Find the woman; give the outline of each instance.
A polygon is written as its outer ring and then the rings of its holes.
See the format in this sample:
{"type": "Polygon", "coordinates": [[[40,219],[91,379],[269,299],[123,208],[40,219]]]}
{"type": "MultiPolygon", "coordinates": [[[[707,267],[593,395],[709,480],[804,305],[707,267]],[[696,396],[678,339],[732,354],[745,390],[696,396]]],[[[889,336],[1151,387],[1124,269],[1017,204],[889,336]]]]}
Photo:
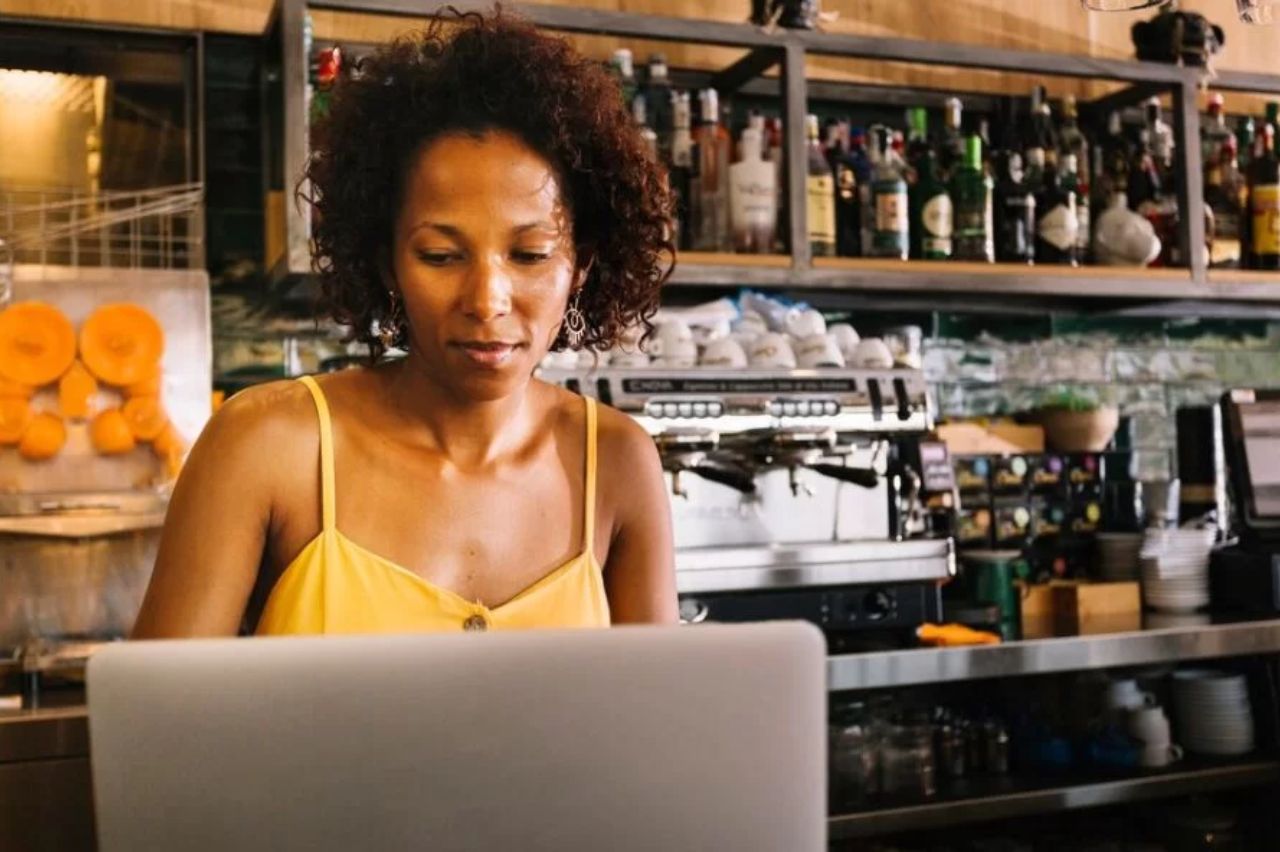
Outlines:
{"type": "Polygon", "coordinates": [[[155,570],[133,635],[147,637],[597,626],[626,622],[674,622],[676,615],[669,509],[660,465],[651,439],[626,416],[530,377],[542,357],[554,347],[607,348],[628,328],[652,315],[671,264],[670,203],[659,168],[646,154],[611,77],[560,40],[506,17],[469,15],[383,49],[337,86],[308,171],[318,274],[334,317],[369,347],[375,361],[390,344],[408,349],[402,361],[246,390],[221,409],[199,438],[173,494],[155,570]]]}

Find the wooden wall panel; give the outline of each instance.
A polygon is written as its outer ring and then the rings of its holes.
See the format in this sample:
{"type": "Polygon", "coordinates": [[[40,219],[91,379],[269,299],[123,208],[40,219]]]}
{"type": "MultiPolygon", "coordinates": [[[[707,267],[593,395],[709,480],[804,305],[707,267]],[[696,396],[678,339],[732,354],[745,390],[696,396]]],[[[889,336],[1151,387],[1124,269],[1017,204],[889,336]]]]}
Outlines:
{"type": "MultiPolygon", "coordinates": [[[[829,31],[917,38],[942,38],[949,41],[1111,57],[1132,56],[1129,30],[1133,22],[1151,13],[1088,13],[1074,0],[825,0],[823,7],[837,16],[825,26],[829,31]]],[[[0,0],[0,14],[124,23],[146,26],[250,33],[262,31],[271,0],[0,0]]],[[[1036,81],[1025,75],[817,57],[810,60],[811,77],[915,86],[954,91],[993,91],[1023,93],[1036,81]]],[[[1226,29],[1228,46],[1218,65],[1223,68],[1280,73],[1280,27],[1252,27],[1239,23],[1229,0],[1182,0],[1182,7],[1207,14],[1226,29]]],[[[579,6],[669,15],[688,15],[726,21],[744,21],[747,16],[751,0],[573,0],[579,6]]],[[[369,42],[384,41],[415,25],[412,20],[317,11],[312,13],[317,37],[369,42]]],[[[721,68],[740,55],[739,51],[705,46],[629,41],[640,62],[653,50],[663,50],[674,67],[721,68]]],[[[1086,98],[1110,87],[1061,78],[1045,80],[1055,97],[1070,92],[1086,98]]],[[[622,42],[617,38],[575,36],[574,40],[587,54],[604,59],[622,42]]]]}

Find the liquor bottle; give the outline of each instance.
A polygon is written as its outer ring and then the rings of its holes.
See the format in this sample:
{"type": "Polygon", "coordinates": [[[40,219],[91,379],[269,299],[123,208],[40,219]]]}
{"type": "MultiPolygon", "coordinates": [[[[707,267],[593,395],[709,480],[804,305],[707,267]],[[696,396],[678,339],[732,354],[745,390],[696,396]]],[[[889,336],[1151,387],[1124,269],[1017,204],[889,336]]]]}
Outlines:
{"type": "Polygon", "coordinates": [[[673,127],[671,107],[671,87],[665,55],[660,53],[653,53],[649,58],[646,83],[642,92],[645,96],[649,115],[649,123],[657,135],[660,155],[664,163],[670,162],[673,127]]]}
{"type": "Polygon", "coordinates": [[[966,159],[953,171],[950,182],[950,192],[954,208],[955,228],[953,258],[960,260],[994,262],[993,181],[984,171],[983,144],[980,136],[974,135],[966,138],[966,159]]]}
{"type": "Polygon", "coordinates": [[[938,160],[933,151],[927,144],[921,146],[917,137],[917,159],[911,164],[914,180],[908,185],[910,254],[912,259],[945,260],[951,256],[953,247],[954,210],[947,186],[940,175],[938,160]]]}
{"type": "Polygon", "coordinates": [[[863,179],[860,175],[859,155],[865,160],[861,131],[856,133],[850,130],[847,145],[842,144],[837,156],[830,159],[834,177],[835,193],[836,251],[839,256],[857,256],[861,254],[861,212],[859,200],[859,192],[863,179]]]}
{"type": "Polygon", "coordinates": [[[1072,182],[1077,196],[1077,212],[1079,223],[1077,249],[1078,261],[1085,262],[1090,254],[1092,233],[1090,204],[1092,196],[1091,190],[1090,147],[1088,141],[1079,127],[1077,102],[1073,95],[1068,94],[1063,98],[1062,112],[1063,122],[1057,138],[1064,164],[1066,155],[1074,155],[1076,166],[1070,173],[1065,167],[1061,170],[1065,181],[1072,182]]]}
{"type": "Polygon", "coordinates": [[[741,160],[729,166],[730,220],[732,229],[734,250],[743,253],[765,254],[771,251],[777,224],[775,173],[773,164],[763,160],[761,148],[763,141],[762,126],[749,125],[742,133],[740,142],[741,160]]]}
{"type": "Polygon", "coordinates": [[[1076,200],[1077,236],[1075,258],[1078,264],[1086,262],[1091,248],[1089,193],[1087,179],[1080,173],[1075,153],[1062,153],[1061,158],[1060,182],[1064,191],[1073,194],[1076,200]]]}
{"type": "MultiPolygon", "coordinates": [[[[1057,264],[1074,266],[1078,265],[1077,245],[1079,225],[1076,194],[1063,186],[1056,163],[1044,162],[1040,191],[1036,195],[1036,224],[1035,257],[1037,263],[1057,264]]],[[[1038,148],[1032,153],[1043,150],[1038,148]]]]}
{"type": "Polygon", "coordinates": [[[695,209],[693,188],[695,179],[694,156],[695,148],[691,131],[691,107],[689,94],[685,92],[672,92],[673,129],[670,173],[670,185],[675,197],[677,222],[678,246],[686,250],[693,245],[693,224],[695,220],[695,209]]]}
{"type": "Polygon", "coordinates": [[[1238,159],[1241,171],[1247,175],[1250,171],[1250,167],[1255,141],[1255,123],[1253,117],[1241,117],[1237,125],[1236,132],[1238,159]]]}
{"type": "Polygon", "coordinates": [[[806,181],[807,225],[811,255],[816,256],[831,256],[835,254],[835,192],[834,177],[821,147],[818,119],[814,114],[806,117],[806,134],[808,141],[808,169],[806,181]]]}
{"type": "Polygon", "coordinates": [[[1036,198],[1025,182],[1021,155],[1017,151],[1005,149],[995,156],[996,178],[994,207],[995,253],[997,261],[1011,263],[1035,263],[1036,198]]]}
{"type": "Polygon", "coordinates": [[[718,93],[713,89],[704,89],[699,93],[700,115],[694,139],[697,153],[697,179],[694,191],[697,195],[698,217],[695,227],[694,248],[701,251],[729,251],[731,244],[728,216],[728,170],[730,155],[730,140],[728,132],[719,122],[719,106],[718,93]]]}
{"type": "Polygon", "coordinates": [[[786,253],[789,236],[786,232],[789,220],[786,201],[786,180],[782,125],[781,118],[771,117],[765,120],[765,135],[767,146],[766,159],[774,166],[775,174],[776,207],[778,211],[777,224],[774,241],[774,252],[779,253],[786,253]]]}
{"type": "MultiPolygon", "coordinates": [[[[905,155],[905,161],[912,170],[916,170],[918,161],[926,154],[931,153],[931,148],[928,138],[928,117],[927,110],[923,107],[914,107],[907,110],[906,118],[908,128],[905,155]]],[[[915,179],[909,175],[908,181],[915,179]]]]}
{"type": "Polygon", "coordinates": [[[909,255],[908,192],[905,176],[906,166],[892,142],[892,133],[886,126],[873,127],[873,134],[876,138],[879,157],[875,162],[871,185],[871,203],[868,215],[873,218],[870,256],[907,259],[909,255]]]}
{"type": "MultiPolygon", "coordinates": [[[[1145,176],[1142,181],[1152,191],[1137,202],[1138,210],[1152,222],[1162,243],[1161,254],[1153,266],[1178,266],[1184,262],[1178,234],[1180,214],[1174,189],[1174,135],[1171,127],[1162,120],[1159,99],[1154,97],[1145,103],[1147,145],[1143,158],[1144,168],[1152,169],[1152,174],[1145,176]]],[[[1136,204],[1131,196],[1130,203],[1136,204]]]]}
{"type": "Polygon", "coordinates": [[[943,117],[943,130],[938,149],[939,166],[944,179],[949,179],[953,172],[965,163],[967,154],[966,141],[962,133],[962,101],[955,97],[949,97],[944,100],[943,117]]]}
{"type": "Polygon", "coordinates": [[[1224,100],[1221,94],[1215,93],[1210,98],[1207,109],[1207,114],[1202,124],[1201,131],[1201,156],[1206,167],[1219,161],[1219,154],[1222,146],[1227,138],[1234,138],[1231,130],[1227,127],[1224,109],[1224,100]]]}
{"type": "Polygon", "coordinates": [[[631,105],[632,116],[645,147],[651,157],[657,162],[659,156],[657,135],[648,122],[648,105],[647,96],[638,93],[632,100],[631,105]]]}
{"type": "Polygon", "coordinates": [[[1218,268],[1237,268],[1241,265],[1242,253],[1241,227],[1244,205],[1247,201],[1247,186],[1238,168],[1235,137],[1229,133],[1217,147],[1217,160],[1206,165],[1205,174],[1205,204],[1212,211],[1213,229],[1209,237],[1209,264],[1218,268]]]}
{"type": "MultiPolygon", "coordinates": [[[[1053,127],[1052,114],[1044,86],[1037,85],[1032,89],[1028,148],[1041,148],[1044,152],[1045,163],[1057,164],[1058,146],[1056,134],[1053,127]]],[[[1028,157],[1029,181],[1031,177],[1030,170],[1030,157],[1028,157]]]]}
{"type": "Polygon", "coordinates": [[[630,49],[621,48],[614,51],[610,60],[610,68],[618,82],[622,95],[623,103],[629,105],[636,94],[637,88],[634,70],[633,55],[630,49]]]}
{"type": "Polygon", "coordinates": [[[1280,102],[1274,101],[1269,101],[1266,105],[1265,111],[1266,123],[1272,127],[1275,138],[1280,139],[1280,102]]]}
{"type": "Polygon", "coordinates": [[[1251,268],[1270,270],[1280,269],[1280,161],[1275,150],[1275,133],[1273,125],[1268,123],[1260,129],[1250,174],[1251,268]]]}

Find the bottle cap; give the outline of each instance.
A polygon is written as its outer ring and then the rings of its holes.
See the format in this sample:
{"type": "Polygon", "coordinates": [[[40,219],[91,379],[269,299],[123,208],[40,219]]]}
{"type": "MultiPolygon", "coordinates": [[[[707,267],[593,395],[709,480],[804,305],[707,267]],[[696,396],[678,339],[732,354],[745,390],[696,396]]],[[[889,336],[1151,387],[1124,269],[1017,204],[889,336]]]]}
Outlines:
{"type": "Polygon", "coordinates": [[[740,139],[740,150],[741,160],[746,161],[760,160],[762,156],[762,134],[758,128],[748,125],[742,132],[740,139]]]}
{"type": "Polygon", "coordinates": [[[1225,101],[1221,93],[1215,93],[1211,95],[1208,104],[1208,111],[1212,114],[1217,114],[1223,112],[1225,101]]]}
{"type": "Polygon", "coordinates": [[[918,138],[922,139],[927,138],[928,118],[927,110],[923,107],[912,107],[907,110],[907,122],[912,138],[918,138]]]}
{"type": "Polygon", "coordinates": [[[700,121],[705,124],[715,123],[719,121],[719,110],[718,93],[715,89],[709,88],[700,91],[699,95],[700,121]]]}
{"type": "Polygon", "coordinates": [[[958,97],[948,97],[944,102],[944,120],[947,127],[954,130],[959,130],[961,125],[962,103],[958,97]]]}
{"type": "Polygon", "coordinates": [[[818,117],[813,114],[806,115],[806,121],[805,125],[807,138],[811,141],[816,141],[819,137],[819,124],[818,117]]]}
{"type": "Polygon", "coordinates": [[[970,135],[965,138],[965,164],[971,169],[981,171],[982,167],[983,147],[982,137],[976,135],[970,135]]]}
{"type": "Polygon", "coordinates": [[[619,48],[612,54],[611,64],[623,78],[629,79],[634,76],[634,69],[633,56],[631,50],[624,48],[619,48]]]}

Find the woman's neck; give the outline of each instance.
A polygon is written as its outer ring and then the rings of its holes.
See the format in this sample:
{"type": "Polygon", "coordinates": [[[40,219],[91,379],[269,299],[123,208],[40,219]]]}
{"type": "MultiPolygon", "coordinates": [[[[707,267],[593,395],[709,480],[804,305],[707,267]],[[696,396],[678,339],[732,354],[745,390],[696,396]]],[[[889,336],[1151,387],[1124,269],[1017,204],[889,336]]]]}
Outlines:
{"type": "Polygon", "coordinates": [[[527,442],[532,419],[529,404],[532,394],[532,383],[526,383],[517,393],[495,400],[462,399],[433,377],[430,369],[412,354],[388,369],[388,395],[396,416],[405,421],[413,441],[422,443],[442,453],[458,466],[465,468],[482,467],[500,457],[516,452],[527,442]]]}

